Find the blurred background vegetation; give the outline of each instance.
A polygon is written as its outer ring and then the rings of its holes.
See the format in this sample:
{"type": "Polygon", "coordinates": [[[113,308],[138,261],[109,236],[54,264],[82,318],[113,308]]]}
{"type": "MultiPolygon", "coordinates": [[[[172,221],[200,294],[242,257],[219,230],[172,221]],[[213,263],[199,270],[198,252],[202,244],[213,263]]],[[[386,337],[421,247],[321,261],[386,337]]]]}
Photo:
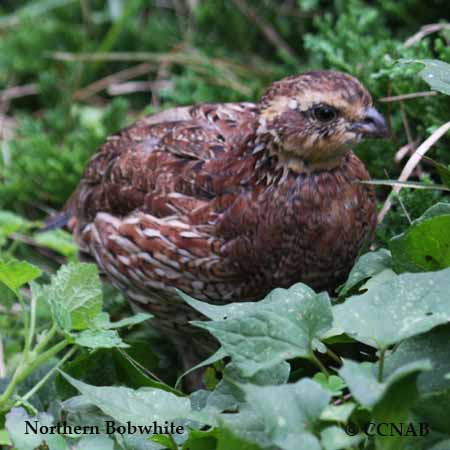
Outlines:
{"type": "MultiPolygon", "coordinates": [[[[106,136],[145,114],[176,105],[220,101],[256,100],[271,81],[309,69],[338,69],[354,74],[367,86],[391,124],[393,138],[388,142],[372,142],[361,146],[358,151],[374,178],[395,178],[409,155],[420,142],[450,117],[450,104],[444,95],[421,96],[401,101],[377,101],[383,98],[425,91],[429,88],[416,74],[417,67],[395,63],[400,58],[432,58],[450,62],[450,30],[443,13],[448,10],[448,0],[386,0],[374,1],[352,0],[54,0],[2,0],[0,7],[0,209],[9,209],[32,219],[41,219],[64,204],[78,182],[87,160],[106,136]]],[[[384,240],[404,227],[408,219],[419,215],[443,194],[433,191],[404,191],[401,195],[403,201],[392,209],[379,232],[379,239],[384,240]]],[[[450,163],[449,136],[434,146],[430,156],[444,163],[450,163]]],[[[433,180],[432,167],[423,164],[415,174],[418,179],[433,180]]],[[[380,202],[389,190],[377,187],[380,202]]]]}

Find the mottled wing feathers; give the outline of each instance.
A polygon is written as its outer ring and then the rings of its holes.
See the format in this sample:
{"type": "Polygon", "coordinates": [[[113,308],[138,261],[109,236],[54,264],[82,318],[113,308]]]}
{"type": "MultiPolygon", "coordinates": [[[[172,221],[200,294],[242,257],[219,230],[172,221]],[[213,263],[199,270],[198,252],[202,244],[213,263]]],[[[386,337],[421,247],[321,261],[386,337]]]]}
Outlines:
{"type": "MultiPolygon", "coordinates": [[[[78,216],[86,216],[87,221],[92,220],[99,210],[121,215],[127,214],[135,209],[144,207],[147,212],[161,216],[171,212],[163,204],[168,194],[176,193],[197,198],[201,202],[212,198],[223,193],[231,186],[236,186],[236,176],[246,176],[241,172],[250,170],[251,163],[237,164],[238,153],[244,151],[247,137],[254,131],[255,121],[255,106],[251,104],[210,105],[206,104],[190,108],[178,108],[141,120],[134,125],[109,138],[100,151],[90,162],[78,192],[78,216]]],[[[173,198],[170,203],[192,207],[192,199],[173,198]]]]}
{"type": "MultiPolygon", "coordinates": [[[[71,225],[83,251],[92,255],[101,269],[108,274],[114,283],[136,301],[150,301],[141,293],[156,290],[172,290],[176,287],[204,299],[228,299],[233,291],[229,286],[241,283],[245,273],[222,252],[225,234],[239,235],[245,228],[242,224],[232,227],[224,234],[217,225],[224,221],[228,222],[226,211],[231,208],[236,215],[249,199],[245,191],[246,182],[254,170],[255,158],[248,150],[247,144],[255,129],[256,107],[252,104],[238,104],[207,105],[179,108],[146,118],[110,137],[91,161],[72,201],[75,217],[71,225]]],[[[161,302],[156,302],[151,309],[160,315],[161,302]]]]}

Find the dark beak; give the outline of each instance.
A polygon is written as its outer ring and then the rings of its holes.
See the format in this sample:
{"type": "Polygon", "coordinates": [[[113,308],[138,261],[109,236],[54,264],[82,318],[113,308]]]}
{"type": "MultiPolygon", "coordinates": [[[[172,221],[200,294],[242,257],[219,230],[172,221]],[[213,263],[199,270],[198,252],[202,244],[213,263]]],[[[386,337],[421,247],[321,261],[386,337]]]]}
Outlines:
{"type": "Polygon", "coordinates": [[[389,130],[385,120],[383,116],[373,107],[370,107],[366,109],[363,119],[353,124],[352,129],[354,131],[360,132],[364,136],[370,138],[385,138],[389,137],[389,130]]]}

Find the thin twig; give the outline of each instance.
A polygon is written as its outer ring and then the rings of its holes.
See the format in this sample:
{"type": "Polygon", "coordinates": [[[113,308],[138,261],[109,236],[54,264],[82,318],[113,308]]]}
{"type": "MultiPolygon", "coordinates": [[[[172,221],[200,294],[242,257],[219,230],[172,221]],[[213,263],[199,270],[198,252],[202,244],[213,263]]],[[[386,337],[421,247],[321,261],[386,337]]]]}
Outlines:
{"type": "Polygon", "coordinates": [[[93,26],[92,15],[91,6],[89,2],[89,0],[80,0],[80,2],[81,10],[84,22],[85,22],[88,35],[93,36],[93,32],[94,28],[93,26]]]}
{"type": "Polygon", "coordinates": [[[410,47],[421,40],[425,37],[433,33],[438,32],[445,29],[450,29],[450,24],[446,23],[441,23],[439,24],[430,24],[422,26],[419,32],[418,32],[406,40],[404,44],[406,48],[410,47]]]}
{"type": "Polygon", "coordinates": [[[400,102],[400,109],[403,126],[405,130],[405,132],[408,142],[411,146],[413,142],[414,142],[409,124],[408,118],[406,112],[404,108],[403,102],[400,102]]]}
{"type": "Polygon", "coordinates": [[[109,95],[114,96],[134,93],[139,92],[143,92],[157,90],[166,89],[171,87],[172,83],[168,81],[157,81],[153,82],[141,81],[134,81],[132,82],[126,82],[122,83],[112,84],[108,87],[107,92],[109,95]]]}
{"type": "Polygon", "coordinates": [[[417,138],[416,140],[401,147],[396,153],[394,158],[396,163],[398,163],[402,161],[406,155],[410,154],[412,152],[416,149],[419,144],[419,140],[417,138]]]}
{"type": "Polygon", "coordinates": [[[271,24],[258,14],[258,12],[244,0],[231,0],[241,12],[244,15],[256,25],[261,31],[269,42],[282,53],[287,54],[291,60],[298,60],[296,53],[274,28],[271,24]]]}
{"type": "Polygon", "coordinates": [[[6,89],[0,92],[0,102],[9,101],[13,99],[32,95],[36,95],[38,91],[36,84],[26,84],[28,85],[17,86],[13,86],[6,89]]]}
{"type": "Polygon", "coordinates": [[[164,53],[142,52],[109,52],[79,53],[61,52],[50,52],[46,55],[53,59],[61,61],[79,61],[86,62],[109,61],[153,61],[157,63],[166,61],[176,64],[195,66],[199,64],[204,65],[209,65],[218,68],[224,69],[225,67],[233,71],[237,74],[247,76],[255,74],[268,75],[272,75],[273,71],[266,66],[243,65],[232,61],[215,58],[206,59],[194,53],[164,53]]]}
{"type": "Polygon", "coordinates": [[[383,97],[378,100],[381,102],[393,102],[407,100],[424,97],[433,96],[438,95],[438,92],[434,91],[420,91],[422,92],[417,92],[413,93],[405,94],[394,96],[389,96],[383,97]]]}
{"type": "MultiPolygon", "coordinates": [[[[446,133],[450,130],[450,120],[436,130],[422,143],[412,155],[404,167],[398,180],[400,182],[406,181],[422,158],[435,143],[446,133]]],[[[380,224],[392,206],[392,194],[398,194],[402,187],[398,185],[393,187],[391,194],[386,200],[378,216],[378,222],[380,224]]]]}
{"type": "Polygon", "coordinates": [[[3,346],[2,337],[0,334],[0,379],[5,378],[6,376],[6,367],[4,357],[4,353],[3,346]]]}
{"type": "Polygon", "coordinates": [[[406,217],[409,224],[410,225],[412,224],[412,220],[410,215],[407,210],[405,205],[404,204],[404,203],[400,196],[398,196],[397,199],[406,217]]]}
{"type": "Polygon", "coordinates": [[[146,74],[156,67],[150,63],[143,63],[138,65],[128,68],[100,79],[77,91],[74,96],[74,100],[84,100],[101,91],[107,89],[111,85],[122,81],[126,81],[139,76],[146,74]]]}

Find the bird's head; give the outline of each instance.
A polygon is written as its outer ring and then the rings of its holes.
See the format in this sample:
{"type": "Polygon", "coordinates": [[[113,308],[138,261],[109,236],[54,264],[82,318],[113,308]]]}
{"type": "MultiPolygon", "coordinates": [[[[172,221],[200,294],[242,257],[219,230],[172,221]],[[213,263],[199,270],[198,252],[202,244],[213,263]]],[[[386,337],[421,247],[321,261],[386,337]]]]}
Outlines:
{"type": "Polygon", "coordinates": [[[298,160],[305,164],[320,166],[335,165],[347,151],[364,138],[383,138],[388,136],[388,128],[382,115],[373,107],[371,96],[356,78],[344,73],[329,71],[313,71],[296,76],[289,77],[274,83],[263,96],[261,101],[259,133],[270,133],[277,143],[282,158],[292,161],[298,160]]]}

